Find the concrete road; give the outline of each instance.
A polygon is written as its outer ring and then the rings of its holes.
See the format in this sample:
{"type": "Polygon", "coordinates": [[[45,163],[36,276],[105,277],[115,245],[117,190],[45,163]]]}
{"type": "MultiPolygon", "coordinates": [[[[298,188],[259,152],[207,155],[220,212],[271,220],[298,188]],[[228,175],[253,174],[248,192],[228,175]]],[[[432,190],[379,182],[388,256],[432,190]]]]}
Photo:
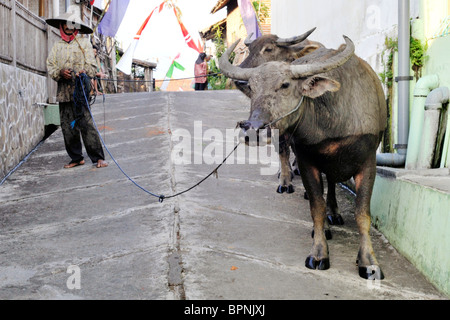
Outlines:
{"type": "MultiPolygon", "coordinates": [[[[135,186],[118,168],[108,154],[109,167],[97,169],[87,160],[85,165],[70,169],[62,169],[69,159],[64,149],[62,134],[58,128],[0,188],[0,299],[151,299],[165,300],[196,299],[209,300],[280,299],[446,299],[403,257],[376,230],[372,230],[375,251],[386,278],[380,282],[360,279],[355,263],[359,239],[353,217],[355,200],[349,191],[338,188],[338,201],[345,225],[332,227],[333,239],[329,241],[331,268],[325,271],[310,270],[303,266],[310,249],[312,225],[308,202],[302,198],[304,190],[299,177],[294,178],[295,194],[276,194],[278,158],[271,148],[249,149],[241,145],[217,173],[190,191],[162,202],[135,186]]],[[[222,159],[234,145],[233,135],[236,122],[248,118],[249,100],[238,91],[207,91],[203,92],[163,92],[108,95],[103,105],[100,98],[93,108],[94,117],[108,149],[126,174],[148,191],[169,196],[193,186],[216,167],[214,160],[222,159]]]]}

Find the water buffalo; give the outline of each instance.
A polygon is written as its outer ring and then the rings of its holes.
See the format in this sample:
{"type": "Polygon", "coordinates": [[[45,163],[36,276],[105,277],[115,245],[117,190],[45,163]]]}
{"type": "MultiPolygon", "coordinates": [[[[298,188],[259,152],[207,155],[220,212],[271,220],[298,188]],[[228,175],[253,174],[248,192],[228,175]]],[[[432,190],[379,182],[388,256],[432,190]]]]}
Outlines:
{"type": "Polygon", "coordinates": [[[360,235],[360,244],[357,258],[360,276],[367,279],[384,278],[374,253],[369,233],[370,225],[370,201],[376,173],[376,150],[380,142],[386,123],[386,109],[384,93],[377,75],[366,62],[354,55],[354,44],[349,38],[344,37],[346,44],[337,50],[321,48],[291,63],[275,61],[265,63],[255,68],[242,68],[231,65],[228,59],[238,42],[236,42],[223,54],[219,61],[220,69],[227,77],[237,80],[248,81],[251,92],[251,107],[249,119],[241,123],[244,130],[259,130],[268,126],[273,129],[278,129],[280,135],[287,133],[291,135],[304,186],[309,197],[311,214],[314,226],[314,234],[312,248],[305,262],[305,266],[311,269],[325,270],[330,267],[327,241],[324,232],[324,226],[326,219],[326,203],[323,197],[320,184],[321,172],[325,173],[330,182],[335,183],[354,178],[356,195],[355,217],[360,235]],[[290,112],[298,106],[301,101],[300,106],[296,112],[290,112]]]}
{"type": "MultiPolygon", "coordinates": [[[[240,64],[240,68],[253,68],[271,61],[280,61],[291,62],[316,50],[324,47],[320,42],[312,41],[307,39],[316,28],[314,28],[301,35],[289,38],[281,38],[272,34],[262,36],[251,42],[248,41],[251,35],[245,40],[245,44],[249,47],[249,54],[245,60],[240,64]]],[[[295,192],[292,184],[293,172],[300,174],[298,168],[292,169],[289,161],[290,155],[289,145],[291,141],[288,134],[280,136],[279,145],[280,170],[279,179],[279,185],[276,192],[281,193],[285,192],[290,193],[295,192]]],[[[344,222],[339,213],[335,193],[335,184],[328,182],[327,205],[327,221],[331,224],[343,224],[344,222]]],[[[234,81],[238,89],[251,98],[251,91],[248,86],[248,81],[234,81]]],[[[331,233],[327,227],[326,233],[327,239],[331,239],[331,233]]],[[[307,199],[307,195],[305,191],[305,199],[307,199]]]]}
{"type": "MultiPolygon", "coordinates": [[[[253,68],[270,61],[280,61],[291,62],[323,46],[322,44],[308,40],[307,37],[316,29],[314,28],[305,33],[296,37],[286,38],[281,38],[272,34],[262,36],[249,43],[250,34],[244,42],[249,48],[249,54],[245,60],[240,64],[240,68],[253,68]]],[[[294,192],[292,181],[294,173],[299,174],[298,168],[292,169],[289,160],[290,155],[289,144],[289,137],[286,135],[280,136],[279,147],[279,153],[281,168],[279,176],[279,185],[277,188],[277,193],[290,193],[294,192]]],[[[246,81],[235,81],[236,87],[251,99],[251,92],[246,81]]],[[[329,220],[332,222],[335,220],[329,220]]]]}

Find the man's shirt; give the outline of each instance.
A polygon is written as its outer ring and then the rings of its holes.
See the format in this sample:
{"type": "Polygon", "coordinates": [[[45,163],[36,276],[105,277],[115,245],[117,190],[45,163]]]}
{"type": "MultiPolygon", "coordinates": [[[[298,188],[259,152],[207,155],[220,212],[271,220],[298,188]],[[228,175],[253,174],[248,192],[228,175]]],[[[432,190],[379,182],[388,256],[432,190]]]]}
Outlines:
{"type": "Polygon", "coordinates": [[[74,79],[64,79],[60,74],[60,70],[65,69],[72,69],[76,74],[81,70],[85,70],[86,74],[91,77],[94,77],[96,72],[97,67],[92,45],[87,37],[77,37],[73,40],[69,44],[62,39],[55,43],[47,59],[47,68],[49,76],[53,79],[58,82],[57,93],[57,102],[66,102],[73,101],[73,93],[75,86],[74,79]]]}

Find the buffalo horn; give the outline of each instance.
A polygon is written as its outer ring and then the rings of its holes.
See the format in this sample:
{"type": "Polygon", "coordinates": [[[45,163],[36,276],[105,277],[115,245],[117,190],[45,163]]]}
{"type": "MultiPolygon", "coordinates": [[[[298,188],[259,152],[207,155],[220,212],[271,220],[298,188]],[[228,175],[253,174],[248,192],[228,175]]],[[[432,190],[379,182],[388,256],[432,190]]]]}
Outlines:
{"type": "Polygon", "coordinates": [[[247,46],[249,46],[253,41],[250,40],[253,34],[253,32],[251,32],[244,41],[244,44],[247,46]]]}
{"type": "Polygon", "coordinates": [[[290,67],[295,79],[296,78],[305,77],[321,73],[324,73],[341,66],[351,58],[354,52],[355,48],[353,43],[347,36],[343,36],[345,40],[346,44],[345,49],[341,52],[323,62],[301,65],[291,65],[290,67]]]}
{"type": "Polygon", "coordinates": [[[239,42],[241,40],[239,39],[229,47],[222,55],[219,60],[219,66],[222,73],[226,76],[232,79],[237,80],[249,80],[252,74],[252,68],[241,68],[237,66],[232,65],[229,61],[229,57],[239,42]]]}
{"type": "Polygon", "coordinates": [[[301,35],[289,38],[278,38],[276,42],[277,45],[280,46],[288,46],[296,44],[301,42],[308,38],[308,37],[311,33],[315,31],[316,27],[308,31],[301,35]]]}

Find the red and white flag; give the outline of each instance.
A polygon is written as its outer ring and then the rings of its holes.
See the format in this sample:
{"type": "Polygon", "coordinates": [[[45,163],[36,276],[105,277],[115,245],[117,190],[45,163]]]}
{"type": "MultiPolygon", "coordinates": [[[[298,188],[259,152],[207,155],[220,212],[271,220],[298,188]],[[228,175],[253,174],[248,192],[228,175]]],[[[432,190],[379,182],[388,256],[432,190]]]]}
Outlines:
{"type": "Polygon", "coordinates": [[[105,9],[105,1],[103,0],[90,0],[89,2],[91,6],[94,6],[102,10],[105,9]]]}
{"type": "Polygon", "coordinates": [[[134,57],[134,52],[139,41],[142,33],[154,12],[160,12],[164,9],[165,0],[161,4],[154,8],[150,14],[143,23],[133,39],[131,43],[125,52],[116,66],[116,68],[120,70],[127,75],[131,74],[133,55],[134,57]]]}
{"type": "Polygon", "coordinates": [[[174,7],[174,13],[180,26],[183,36],[187,45],[191,48],[195,50],[199,53],[203,52],[203,48],[199,40],[197,44],[196,44],[179,17],[174,7]]]}
{"type": "Polygon", "coordinates": [[[180,28],[186,44],[193,49],[199,53],[203,52],[203,48],[198,38],[197,45],[185,27],[177,13],[175,6],[170,1],[164,0],[161,4],[154,8],[150,14],[143,23],[133,39],[131,43],[116,66],[116,68],[120,70],[127,75],[131,74],[132,62],[135,50],[140,38],[143,31],[146,28],[147,24],[154,13],[160,13],[164,8],[167,2],[167,8],[172,8],[180,28]]]}

